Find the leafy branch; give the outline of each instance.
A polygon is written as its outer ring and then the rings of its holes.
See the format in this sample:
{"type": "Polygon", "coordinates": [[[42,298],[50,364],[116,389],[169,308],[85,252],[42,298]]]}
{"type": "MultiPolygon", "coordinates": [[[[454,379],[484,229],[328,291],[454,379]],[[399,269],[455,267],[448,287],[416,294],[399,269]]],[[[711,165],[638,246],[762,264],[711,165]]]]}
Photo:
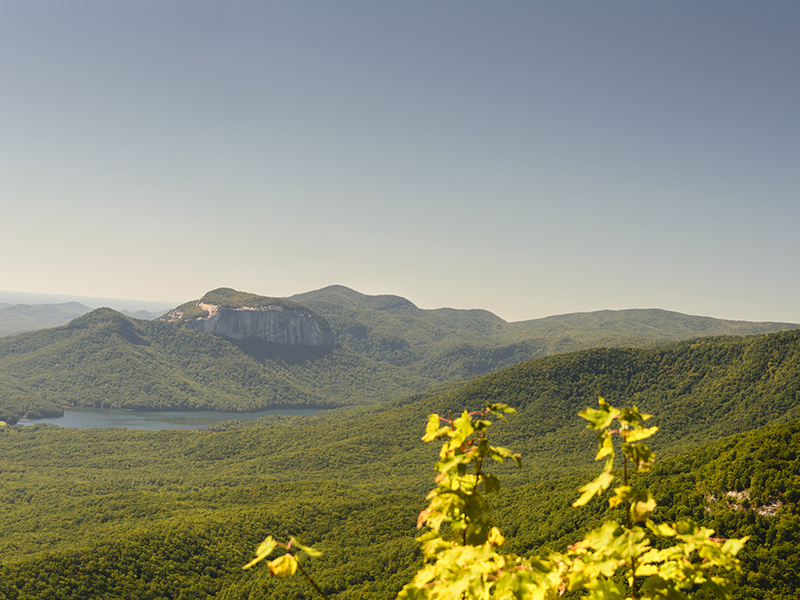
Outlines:
{"type": "MultiPolygon", "coordinates": [[[[624,525],[610,519],[563,552],[528,558],[500,551],[505,539],[490,517],[490,506],[484,495],[501,490],[500,480],[486,470],[490,459],[500,463],[512,458],[521,467],[521,457],[506,448],[492,446],[486,433],[494,421],[516,411],[502,403],[487,403],[484,409],[448,418],[430,414],[423,441],[443,440],[436,467],[435,487],[427,496],[430,505],[419,514],[417,527],[429,529],[419,537],[426,563],[398,595],[398,600],[555,600],[567,592],[585,592],[591,600],[688,600],[695,592],[726,599],[731,598],[732,586],[722,573],[741,570],[736,556],[748,538],[724,540],[714,537],[714,531],[687,520],[671,524],[655,523],[651,518],[657,504],[649,490],[636,491],[631,484],[631,474],[651,469],[656,457],[643,442],[659,429],[643,425],[651,417],[635,408],[614,409],[601,396],[597,409],[588,408],[580,413],[598,438],[597,460],[605,460],[601,474],[580,489],[581,495],[572,505],[578,508],[608,491],[617,476],[613,464],[618,453],[622,455],[622,484],[614,488],[608,500],[610,508],[624,507],[624,525]]],[[[269,537],[257,548],[257,557],[243,568],[248,568],[270,555],[279,546],[286,553],[267,563],[272,574],[281,578],[293,575],[298,568],[322,597],[328,599],[291,554],[294,546],[314,557],[320,553],[291,540],[286,546],[269,537]]]]}
{"type": "Polygon", "coordinates": [[[623,484],[613,489],[609,507],[625,506],[625,525],[609,520],[563,552],[529,559],[499,552],[505,538],[488,517],[489,507],[482,494],[500,490],[500,481],[483,470],[487,458],[521,460],[509,450],[490,446],[485,435],[492,416],[501,417],[514,410],[502,404],[488,404],[483,411],[463,414],[453,421],[431,414],[423,441],[444,439],[437,468],[436,488],[428,494],[429,507],[421,513],[417,526],[428,525],[431,530],[418,538],[428,562],[399,594],[400,599],[462,600],[466,598],[553,600],[567,592],[585,591],[592,600],[685,600],[693,592],[705,592],[721,598],[731,598],[731,584],[718,572],[740,569],[736,555],[748,538],[724,540],[713,537],[714,531],[687,520],[672,524],[656,524],[650,518],[657,505],[650,491],[635,491],[630,484],[631,472],[647,471],[656,458],[643,441],[657,432],[658,427],[644,427],[648,416],[634,408],[614,409],[601,396],[598,408],[580,412],[598,438],[597,460],[606,460],[601,474],[579,490],[582,494],[572,505],[578,508],[609,489],[614,480],[615,438],[619,437],[623,464],[623,484]],[[439,534],[446,523],[456,535],[447,540],[439,534]],[[649,536],[662,538],[666,542],[654,547],[649,536]]]}
{"type": "Polygon", "coordinates": [[[288,544],[284,544],[275,540],[272,536],[268,536],[256,549],[256,558],[241,568],[248,569],[269,556],[277,547],[283,548],[286,553],[267,563],[270,573],[279,578],[291,577],[299,569],[302,574],[312,586],[325,600],[329,599],[305,570],[292,552],[292,547],[294,546],[311,557],[320,557],[322,553],[310,547],[302,545],[296,538],[290,538],[288,544]]]}

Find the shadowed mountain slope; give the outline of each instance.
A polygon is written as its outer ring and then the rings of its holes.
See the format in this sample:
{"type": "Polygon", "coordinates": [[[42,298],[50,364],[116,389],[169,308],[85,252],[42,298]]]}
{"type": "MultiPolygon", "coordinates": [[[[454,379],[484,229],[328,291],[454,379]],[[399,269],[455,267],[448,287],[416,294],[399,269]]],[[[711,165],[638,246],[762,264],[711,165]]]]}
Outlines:
{"type": "MultiPolygon", "coordinates": [[[[323,431],[339,430],[353,446],[370,447],[373,454],[363,461],[379,460],[392,465],[403,465],[402,452],[419,453],[418,430],[411,426],[419,416],[434,412],[444,415],[479,408],[487,402],[505,402],[518,409],[509,426],[497,427],[497,442],[519,450],[527,457],[521,474],[527,479],[581,472],[594,456],[593,437],[576,414],[588,406],[596,406],[599,394],[615,405],[633,404],[654,416],[652,423],[661,426],[653,445],[664,455],[683,451],[732,434],[800,418],[800,330],[750,337],[728,337],[672,343],[652,349],[592,349],[539,358],[461,383],[451,383],[419,395],[376,406],[340,409],[334,415],[296,421],[293,448],[307,456],[304,469],[321,477],[334,465],[318,453],[315,457],[304,441],[315,445],[328,437],[323,431]],[[585,444],[573,444],[576,439],[587,440],[585,444]]],[[[214,429],[259,427],[259,420],[218,425],[214,429]]],[[[330,456],[346,462],[337,442],[326,448],[330,456]]],[[[415,478],[412,471],[396,473],[398,480],[415,478]]]]}

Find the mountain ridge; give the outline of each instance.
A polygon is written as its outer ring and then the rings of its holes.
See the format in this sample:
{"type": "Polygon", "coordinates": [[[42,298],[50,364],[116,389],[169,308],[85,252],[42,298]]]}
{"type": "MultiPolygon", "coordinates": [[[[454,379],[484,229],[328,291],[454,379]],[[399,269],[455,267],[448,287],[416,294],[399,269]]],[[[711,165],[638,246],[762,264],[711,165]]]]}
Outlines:
{"type": "Polygon", "coordinates": [[[629,347],[652,348],[680,337],[780,328],[781,324],[741,324],[734,326],[715,319],[688,316],[656,309],[582,314],[533,325],[510,325],[488,311],[425,310],[398,296],[368,296],[340,286],[278,300],[221,287],[177,308],[197,310],[192,319],[210,314],[200,306],[203,299],[243,310],[248,304],[279,305],[283,311],[304,311],[329,327],[337,343],[325,345],[282,344],[268,338],[227,336],[183,327],[190,319],[145,321],[129,318],[111,309],[98,309],[60,327],[0,338],[0,415],[12,421],[26,415],[56,416],[62,414],[64,405],[148,409],[220,410],[249,411],[280,407],[327,407],[376,403],[420,392],[443,382],[467,379],[539,357],[595,347],[629,347]]]}
{"type": "MultiPolygon", "coordinates": [[[[368,295],[338,284],[281,298],[264,296],[246,292],[237,292],[228,288],[219,288],[205,294],[203,299],[218,291],[230,291],[245,297],[265,298],[273,302],[287,304],[293,301],[301,305],[308,299],[308,310],[314,305],[341,309],[349,306],[357,311],[367,308],[389,314],[411,310],[421,314],[436,316],[451,326],[453,321],[452,316],[473,317],[474,324],[484,321],[483,326],[488,331],[509,326],[525,335],[539,331],[550,332],[564,327],[565,322],[600,322],[609,318],[649,314],[652,318],[671,314],[674,321],[693,320],[694,324],[690,329],[709,329],[709,335],[740,334],[755,334],[800,327],[798,323],[770,321],[746,321],[694,315],[656,308],[634,308],[614,310],[606,309],[594,311],[568,313],[518,321],[507,321],[485,309],[459,309],[446,307],[430,309],[422,309],[406,298],[391,294],[368,295]]],[[[0,301],[0,337],[24,332],[19,327],[8,328],[3,310],[26,306],[36,309],[69,304],[71,302],[54,302],[38,304],[29,299],[26,305],[0,301]]],[[[103,304],[134,318],[145,319],[154,319],[198,301],[191,301],[168,310],[157,313],[145,310],[132,311],[115,308],[110,304],[103,304]]],[[[24,331],[29,331],[63,325],[78,315],[70,315],[58,322],[44,321],[27,325],[24,331]]],[[[676,339],[686,339],[686,332],[675,331],[676,339]]],[[[93,310],[88,304],[77,302],[84,305],[83,313],[93,310]]],[[[319,312],[316,317],[324,321],[323,315],[319,312]]],[[[87,301],[92,299],[80,297],[87,301]]]]}

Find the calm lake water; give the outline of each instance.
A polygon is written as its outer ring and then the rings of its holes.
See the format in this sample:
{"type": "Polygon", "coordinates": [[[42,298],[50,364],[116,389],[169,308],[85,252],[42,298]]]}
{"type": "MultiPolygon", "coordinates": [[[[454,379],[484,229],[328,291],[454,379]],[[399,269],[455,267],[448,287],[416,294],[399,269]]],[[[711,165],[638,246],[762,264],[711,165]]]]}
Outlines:
{"type": "Polygon", "coordinates": [[[178,429],[201,429],[220,422],[230,420],[252,420],[277,414],[312,416],[321,409],[278,409],[249,413],[205,411],[137,411],[85,408],[79,409],[64,409],[64,417],[37,419],[20,419],[18,424],[27,426],[39,423],[47,423],[67,428],[115,428],[149,430],[178,429]]]}

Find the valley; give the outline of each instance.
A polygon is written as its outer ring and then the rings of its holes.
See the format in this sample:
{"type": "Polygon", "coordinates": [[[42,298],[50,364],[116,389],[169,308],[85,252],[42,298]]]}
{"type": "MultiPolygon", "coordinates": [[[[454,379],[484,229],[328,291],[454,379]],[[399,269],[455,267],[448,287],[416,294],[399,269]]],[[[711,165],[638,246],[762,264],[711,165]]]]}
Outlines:
{"type": "Polygon", "coordinates": [[[522,453],[522,469],[506,464],[491,467],[504,484],[491,505],[507,540],[505,550],[525,555],[567,546],[612,513],[603,499],[572,509],[578,487],[597,472],[595,439],[576,414],[603,396],[616,405],[638,405],[661,429],[651,444],[659,458],[654,470],[640,479],[654,491],[660,521],[691,517],[729,537],[751,536],[741,555],[744,571],[735,577],[735,599],[795,597],[800,494],[800,330],[670,340],[677,317],[662,314],[661,337],[624,345],[645,326],[615,314],[582,316],[580,320],[620,321],[599,329],[563,320],[557,327],[586,328],[585,339],[617,335],[618,347],[592,347],[516,361],[523,354],[497,353],[513,363],[481,374],[490,362],[463,362],[469,352],[445,354],[441,348],[464,345],[489,357],[491,348],[534,348],[529,332],[512,331],[488,314],[426,313],[395,298],[364,298],[359,313],[337,295],[338,311],[318,302],[308,309],[335,333],[339,347],[322,349],[232,339],[167,322],[134,320],[110,310],[93,311],[62,327],[2,339],[3,410],[19,412],[67,398],[107,399],[132,407],[190,407],[246,409],[261,406],[264,389],[287,389],[286,406],[318,405],[329,389],[338,401],[313,416],[277,415],[253,420],[228,420],[200,430],[69,429],[46,425],[0,425],[0,599],[17,600],[45,598],[313,598],[313,592],[301,578],[275,579],[264,569],[241,570],[265,535],[300,536],[324,555],[304,564],[331,598],[393,598],[422,565],[415,524],[433,479],[437,445],[420,443],[428,413],[455,414],[493,402],[510,403],[518,412],[492,430],[493,442],[522,453]],[[433,377],[437,363],[448,376],[433,377]]]}

